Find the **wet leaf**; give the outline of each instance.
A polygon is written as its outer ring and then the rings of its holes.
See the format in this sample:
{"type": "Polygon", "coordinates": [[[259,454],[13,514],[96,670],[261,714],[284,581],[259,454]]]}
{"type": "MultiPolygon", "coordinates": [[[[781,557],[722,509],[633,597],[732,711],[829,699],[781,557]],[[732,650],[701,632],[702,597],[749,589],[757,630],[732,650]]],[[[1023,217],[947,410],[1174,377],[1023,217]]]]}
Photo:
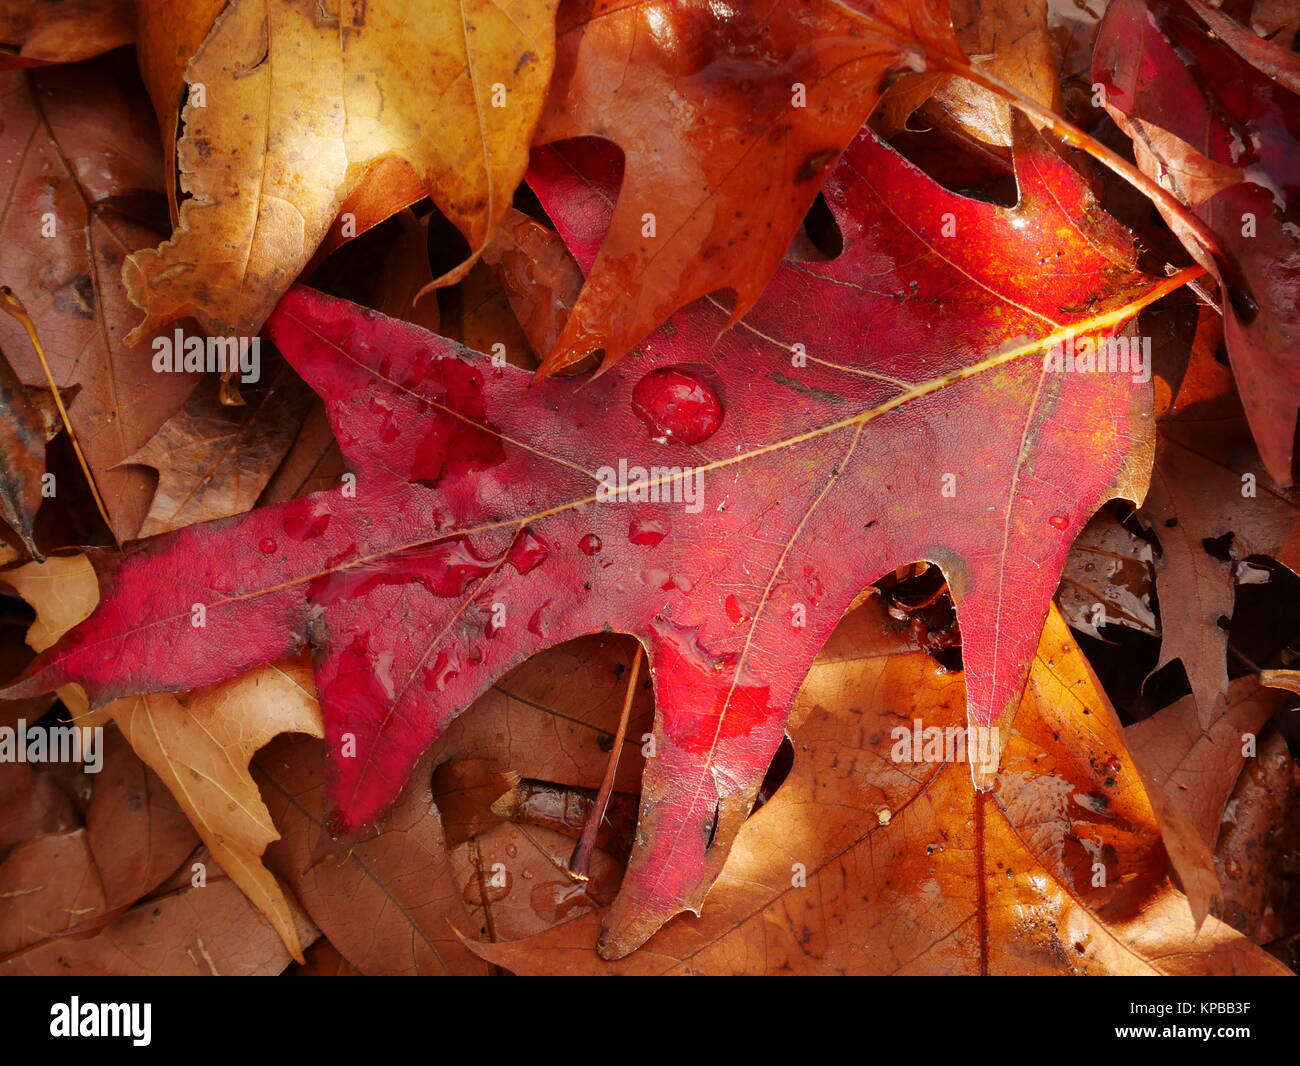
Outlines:
{"type": "MultiPolygon", "coordinates": [[[[549,644],[605,628],[635,633],[648,647],[659,711],[643,794],[640,841],[614,912],[608,952],[629,952],[679,909],[700,907],[782,738],[784,717],[809,665],[847,606],[872,579],[916,558],[943,566],[961,618],[971,723],[1003,726],[1015,704],[1072,536],[1108,497],[1140,498],[1149,456],[1149,389],[1125,374],[1055,373],[1045,369],[1044,348],[1075,332],[1104,336],[1183,278],[1153,282],[1125,266],[1126,237],[1100,223],[1077,176],[1037,141],[1020,158],[1021,203],[1012,210],[966,200],[935,186],[869,134],[862,135],[827,193],[847,242],[839,261],[785,266],[768,297],[700,363],[728,314],[707,301],[674,318],[629,366],[582,383],[553,380],[529,389],[527,375],[375,314],[301,290],[285,299],[270,328],[279,348],[323,398],[353,476],[333,491],[160,538],[116,569],[100,610],[6,693],[13,697],[76,678],[98,703],[127,693],[207,686],[307,645],[313,648],[331,755],[333,828],[353,835],[391,803],[423,748],[495,678],[549,644]],[[668,487],[669,500],[603,503],[600,492],[620,465],[677,467],[653,482],[668,487]],[[1070,271],[1035,273],[1039,264],[1070,255],[1070,271]],[[943,215],[952,214],[965,237],[945,243],[943,215]],[[865,328],[893,346],[860,346],[865,328]],[[989,412],[976,443],[970,412],[989,412]],[[679,387],[697,406],[676,407],[679,387]]],[[[570,247],[589,264],[609,188],[557,167],[553,182],[536,180],[570,247]]]]}

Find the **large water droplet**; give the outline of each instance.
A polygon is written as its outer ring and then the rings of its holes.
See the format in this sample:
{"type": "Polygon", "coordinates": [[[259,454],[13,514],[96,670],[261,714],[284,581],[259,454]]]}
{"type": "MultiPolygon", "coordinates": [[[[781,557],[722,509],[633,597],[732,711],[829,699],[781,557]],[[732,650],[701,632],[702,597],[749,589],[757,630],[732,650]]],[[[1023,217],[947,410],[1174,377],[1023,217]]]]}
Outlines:
{"type": "Polygon", "coordinates": [[[670,367],[653,371],[644,376],[633,389],[632,406],[635,413],[649,427],[652,438],[662,441],[674,441],[689,444],[699,444],[716,433],[723,419],[723,408],[717,393],[694,371],[670,367]]]}

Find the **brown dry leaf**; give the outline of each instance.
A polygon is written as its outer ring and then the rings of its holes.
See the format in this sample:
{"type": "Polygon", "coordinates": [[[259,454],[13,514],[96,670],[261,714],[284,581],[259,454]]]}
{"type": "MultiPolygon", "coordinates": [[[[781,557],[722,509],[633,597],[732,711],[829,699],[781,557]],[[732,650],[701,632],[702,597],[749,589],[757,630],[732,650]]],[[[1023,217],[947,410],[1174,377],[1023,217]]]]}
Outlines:
{"type": "Polygon", "coordinates": [[[1155,636],[1160,633],[1153,609],[1154,580],[1151,545],[1126,529],[1109,507],[1093,517],[1072,546],[1058,594],[1058,603],[1069,625],[1074,629],[1102,639],[1098,626],[1117,625],[1155,636]]]}
{"type": "Polygon", "coordinates": [[[964,726],[962,681],[891,634],[871,601],[842,625],[859,631],[854,642],[838,641],[813,669],[792,717],[794,768],[777,794],[744,825],[700,919],[676,918],[639,950],[616,962],[602,962],[594,949],[600,918],[586,916],[518,944],[472,945],[479,954],[517,973],[974,973],[1059,974],[1286,973],[1283,967],[1227,926],[1210,917],[1197,931],[1185,900],[1166,877],[1167,861],[1155,818],[1114,717],[1058,613],[1051,614],[992,793],[974,792],[968,767],[959,761],[908,763],[891,760],[896,728],[964,726]]]}
{"type": "Polygon", "coordinates": [[[262,666],[232,681],[178,695],[162,693],[114,700],[82,721],[93,724],[111,717],[141,759],[159,775],[224,870],[272,924],[292,956],[301,962],[301,950],[290,906],[273,875],[262,863],[262,852],[279,836],[250,773],[249,762],[256,751],[282,732],[323,735],[310,665],[294,659],[262,666]]]}
{"type": "Polygon", "coordinates": [[[432,795],[442,822],[446,847],[453,848],[499,824],[504,816],[495,813],[494,804],[514,789],[520,780],[517,772],[496,770],[492,761],[484,759],[454,759],[441,764],[434,770],[431,781],[432,795]]]}
{"type": "Polygon", "coordinates": [[[420,220],[410,210],[402,210],[395,217],[399,232],[391,244],[376,287],[368,304],[382,314],[420,326],[432,332],[438,332],[440,323],[438,300],[431,295],[421,300],[418,295],[434,281],[429,263],[427,218],[420,220]]]}
{"type": "MultiPolygon", "coordinates": [[[[953,24],[963,50],[976,61],[976,66],[1046,107],[1059,111],[1060,105],[1049,34],[1045,0],[952,0],[953,24]]],[[[984,143],[1000,147],[1012,146],[1011,106],[988,91],[965,80],[952,78],[943,83],[936,91],[931,109],[940,109],[965,132],[984,143]]]]}
{"type": "MultiPolygon", "coordinates": [[[[24,638],[31,620],[25,611],[20,612],[12,601],[7,603],[0,599],[0,677],[12,678],[20,675],[30,664],[35,654],[24,638]]],[[[38,720],[50,709],[57,697],[53,692],[37,697],[11,701],[0,699],[0,727],[15,727],[20,718],[32,723],[38,720]]],[[[0,592],[9,592],[4,583],[4,573],[0,570],[0,592]]],[[[0,542],[0,550],[10,547],[6,543],[0,542]]],[[[9,549],[17,555],[19,550],[9,549]]],[[[19,557],[26,557],[24,551],[19,557]]]]}
{"type": "Polygon", "coordinates": [[[133,0],[7,0],[0,14],[0,68],[78,62],[131,43],[134,37],[133,0]]]}
{"type": "MultiPolygon", "coordinates": [[[[116,208],[125,202],[162,203],[162,173],[155,127],[128,58],[120,54],[73,66],[33,71],[0,71],[0,187],[8,188],[8,208],[0,218],[0,282],[12,287],[32,317],[59,387],[81,386],[68,411],[119,540],[134,536],[147,510],[153,481],[145,469],[117,466],[144,443],[182,403],[196,380],[194,375],[154,373],[150,347],[123,341],[135,313],[120,284],[120,268],[127,254],[156,242],[159,234],[116,208]]],[[[15,319],[0,314],[0,346],[25,384],[45,387],[47,380],[27,335],[15,319]]]]}
{"type": "MultiPolygon", "coordinates": [[[[381,820],[377,832],[341,857],[332,855],[316,861],[328,837],[321,825],[326,763],[321,745],[300,737],[283,738],[264,750],[254,762],[266,801],[283,836],[268,852],[268,863],[292,886],[315,922],[354,967],[367,974],[483,973],[485,966],[458,941],[454,933],[502,927],[532,931],[571,914],[582,893],[559,897],[555,888],[573,845],[573,836],[534,825],[514,827],[488,811],[493,800],[508,789],[512,765],[535,778],[589,788],[600,781],[626,688],[626,670],[635,649],[630,637],[608,635],[587,637],[553,648],[521,665],[462,714],[414,771],[395,807],[381,820]],[[450,805],[452,851],[448,852],[442,814],[434,797],[434,769],[448,766],[452,782],[483,784],[461,807],[450,805]],[[515,870],[509,885],[480,885],[477,871],[486,857],[489,879],[493,862],[510,862],[515,870]]],[[[639,788],[641,736],[652,728],[653,706],[649,688],[638,690],[618,777],[621,788],[639,788]]],[[[609,857],[599,853],[593,864],[602,901],[607,901],[621,871],[609,857]]]]}
{"type": "Polygon", "coordinates": [[[1300,32],[1300,11],[1292,0],[1256,0],[1250,14],[1250,24],[1256,33],[1285,46],[1290,46],[1300,32]]]}
{"type": "Polygon", "coordinates": [[[46,470],[45,444],[60,430],[58,419],[49,390],[29,389],[22,384],[4,354],[0,350],[0,517],[20,538],[32,557],[40,561],[43,557],[33,539],[33,524],[42,499],[42,480],[46,470]],[[48,404],[39,402],[43,395],[48,404]]]}
{"type": "Polygon", "coordinates": [[[68,832],[39,836],[16,845],[0,865],[0,958],[62,934],[105,912],[105,899],[101,883],[90,852],[86,830],[79,828],[68,832]]]}
{"type": "MultiPolygon", "coordinates": [[[[437,765],[449,759],[483,759],[497,771],[512,771],[528,779],[581,788],[597,787],[603,776],[626,689],[627,671],[635,654],[635,643],[631,637],[610,634],[583,637],[555,647],[526,661],[499,681],[449,726],[432,750],[437,765]]],[[[643,676],[632,706],[614,788],[620,792],[639,793],[644,759],[640,750],[654,723],[654,705],[649,679],[643,676]]]]}
{"type": "Polygon", "coordinates": [[[1279,916],[1296,891],[1288,877],[1285,864],[1300,852],[1300,823],[1295,816],[1300,805],[1300,768],[1290,754],[1284,736],[1274,732],[1260,744],[1258,755],[1245,768],[1224,811],[1216,853],[1225,895],[1218,916],[1260,944],[1297,931],[1293,928],[1277,928],[1279,916]]]}
{"type": "Polygon", "coordinates": [[[478,262],[444,302],[442,320],[438,333],[474,350],[504,357],[508,364],[534,370],[538,365],[526,336],[516,317],[507,294],[496,271],[485,262],[478,262]]]}
{"type": "Polygon", "coordinates": [[[50,774],[35,771],[26,763],[0,762],[0,849],[36,837],[78,828],[79,819],[67,795],[50,774]]]}
{"type": "Polygon", "coordinates": [[[89,847],[103,887],[106,907],[110,910],[131,905],[159,887],[200,844],[183,811],[155,773],[139,759],[120,730],[110,727],[104,731],[102,769],[94,776],[92,797],[86,819],[89,847]]]}
{"type": "Polygon", "coordinates": [[[1099,0],[1047,0],[1047,14],[1053,53],[1059,81],[1064,82],[1071,79],[1085,82],[1091,92],[1091,60],[1093,47],[1105,5],[1099,0]]]}
{"type": "Polygon", "coordinates": [[[322,402],[316,401],[309,412],[300,432],[280,467],[272,477],[258,501],[259,506],[268,506],[338,485],[340,477],[347,469],[336,441],[322,402]]]}
{"type": "Polygon", "coordinates": [[[323,745],[298,736],[277,741],[254,760],[267,804],[283,837],[268,850],[267,862],[295,889],[297,897],[323,932],[351,964],[366,975],[482,974],[485,966],[463,947],[452,932],[451,920],[464,927],[468,922],[457,884],[452,879],[437,809],[430,793],[430,766],[427,759],[417,768],[393,808],[381,820],[372,835],[343,854],[321,854],[331,840],[322,823],[327,761],[323,745]]]}
{"type": "Polygon", "coordinates": [[[220,380],[211,374],[202,381],[179,410],[141,448],[123,460],[123,464],[141,464],[158,470],[159,480],[147,517],[136,535],[144,538],[196,523],[240,514],[251,509],[293,444],[315,396],[289,365],[278,358],[261,362],[265,381],[241,387],[245,403],[237,406],[220,403],[220,380]]]}
{"type": "Polygon", "coordinates": [[[98,603],[99,591],[94,569],[87,556],[79,554],[72,556],[55,556],[40,562],[34,562],[0,573],[0,580],[35,609],[36,619],[27,632],[27,642],[34,651],[42,651],[51,646],[66,632],[88,616],[98,603]]]}
{"type": "MultiPolygon", "coordinates": [[[[272,976],[281,973],[292,960],[278,935],[264,922],[232,881],[213,876],[212,869],[205,887],[189,887],[140,903],[90,939],[65,938],[43,942],[0,962],[0,975],[139,976],[272,976]]],[[[309,944],[318,933],[297,907],[293,907],[294,938],[309,944]]]]}
{"type": "Polygon", "coordinates": [[[382,6],[347,0],[333,13],[289,0],[235,0],[221,14],[186,70],[186,81],[204,86],[204,107],[191,98],[182,111],[185,132],[177,150],[183,190],[192,195],[181,206],[173,239],[130,258],[123,276],[131,297],[147,314],[132,336],[139,339],[173,320],[192,314],[213,335],[252,336],[319,245],[341,205],[376,161],[393,157],[408,159],[420,173],[430,195],[479,253],[503,216],[527,163],[527,148],[552,71],[555,0],[518,0],[502,5],[489,0],[399,0],[382,6]]]}
{"type": "Polygon", "coordinates": [[[1293,702],[1285,694],[1260,686],[1257,679],[1250,675],[1233,681],[1209,728],[1202,728],[1194,696],[1187,696],[1146,719],[1125,728],[1125,736],[1131,752],[1143,762],[1155,780],[1177,804],[1185,810],[1199,836],[1212,848],[1216,840],[1221,814],[1247,759],[1243,749],[1249,735],[1254,738],[1273,715],[1293,702]]]}
{"type": "Polygon", "coordinates": [[[1131,118],[1112,108],[1109,112],[1113,120],[1132,141],[1136,160],[1143,172],[1157,177],[1161,184],[1189,206],[1199,205],[1221,191],[1244,180],[1244,170],[1215,162],[1181,139],[1158,126],[1138,118],[1131,118]]]}
{"type": "Polygon", "coordinates": [[[1218,713],[1218,703],[1227,688],[1227,630],[1221,621],[1232,618],[1235,584],[1268,576],[1245,562],[1251,555],[1269,556],[1294,570],[1300,566],[1300,493],[1278,487],[1265,472],[1226,370],[1213,358],[1222,327],[1206,313],[1199,327],[1191,360],[1170,410],[1159,419],[1156,457],[1149,493],[1138,514],[1158,536],[1162,551],[1154,564],[1162,618],[1162,643],[1157,670],[1173,660],[1181,659],[1200,709],[1201,725],[1206,728],[1218,713]]]}
{"type": "Polygon", "coordinates": [[[185,70],[228,0],[135,0],[136,48],[140,71],[154,108],[163,142],[167,193],[173,224],[176,220],[176,186],[175,157],[180,113],[187,92],[185,70]]]}
{"type": "Polygon", "coordinates": [[[315,977],[361,976],[359,972],[350,965],[327,939],[321,937],[305,951],[305,965],[293,965],[288,972],[288,976],[315,977]]]}

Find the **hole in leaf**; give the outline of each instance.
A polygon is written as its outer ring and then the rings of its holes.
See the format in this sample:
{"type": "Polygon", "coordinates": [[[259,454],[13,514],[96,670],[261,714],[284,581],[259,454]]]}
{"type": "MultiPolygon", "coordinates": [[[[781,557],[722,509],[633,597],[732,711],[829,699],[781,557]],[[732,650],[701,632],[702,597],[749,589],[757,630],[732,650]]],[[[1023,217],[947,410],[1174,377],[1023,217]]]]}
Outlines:
{"type": "Polygon", "coordinates": [[[1235,535],[1233,531],[1229,531],[1218,537],[1202,539],[1202,548],[1211,557],[1223,562],[1231,562],[1231,547],[1235,535]]]}
{"type": "Polygon", "coordinates": [[[932,128],[924,130],[903,129],[888,140],[888,144],[945,189],[967,198],[1012,208],[1018,203],[1019,193],[1011,162],[995,149],[966,138],[960,140],[932,128]]]}
{"type": "Polygon", "coordinates": [[[823,194],[819,193],[806,214],[801,228],[792,241],[788,256],[796,261],[808,262],[827,261],[837,258],[842,252],[844,245],[843,235],[823,194]]]}
{"type": "Polygon", "coordinates": [[[759,788],[750,817],[774,797],[785,782],[794,765],[795,753],[791,739],[787,733],[776,751],[759,788]]]}

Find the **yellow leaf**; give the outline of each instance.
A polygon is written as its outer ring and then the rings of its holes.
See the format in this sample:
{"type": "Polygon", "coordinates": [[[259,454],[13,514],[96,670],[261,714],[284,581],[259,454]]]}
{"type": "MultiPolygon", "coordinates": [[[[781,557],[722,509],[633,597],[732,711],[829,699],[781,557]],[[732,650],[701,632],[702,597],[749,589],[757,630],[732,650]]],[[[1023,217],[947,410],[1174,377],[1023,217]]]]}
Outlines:
{"type": "Polygon", "coordinates": [[[336,7],[285,0],[234,0],[219,17],[186,71],[189,92],[178,156],[183,189],[192,195],[181,206],[178,226],[170,242],[128,257],[123,276],[132,300],[148,314],[132,336],[138,340],[172,320],[192,314],[212,334],[251,336],[310,258],[342,204],[375,163],[402,158],[416,169],[429,193],[478,255],[505,213],[527,164],[528,145],[549,83],[554,58],[554,0],[393,0],[383,5],[343,0],[336,7]]]}
{"type": "Polygon", "coordinates": [[[138,755],[163,780],[225,872],[271,922],[295,960],[302,961],[301,947],[290,906],[277,882],[261,860],[266,847],[280,837],[248,768],[253,754],[281,732],[301,732],[320,738],[324,734],[309,663],[290,660],[262,666],[229,682],[179,696],[163,693],[124,698],[109,703],[98,713],[111,716],[138,755]]]}

